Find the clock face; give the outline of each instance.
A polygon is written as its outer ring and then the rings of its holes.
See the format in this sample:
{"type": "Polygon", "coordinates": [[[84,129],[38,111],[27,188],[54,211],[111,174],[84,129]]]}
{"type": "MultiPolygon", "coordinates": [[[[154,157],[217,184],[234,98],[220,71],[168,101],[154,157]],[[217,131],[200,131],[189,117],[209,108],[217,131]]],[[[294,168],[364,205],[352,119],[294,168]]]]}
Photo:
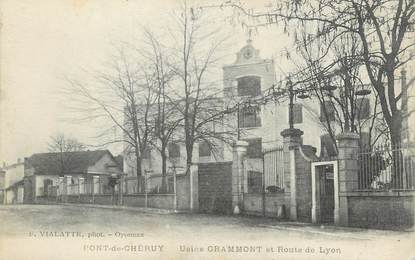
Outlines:
{"type": "Polygon", "coordinates": [[[251,49],[247,49],[244,54],[245,58],[247,58],[248,59],[252,57],[252,53],[253,54],[251,49]]]}

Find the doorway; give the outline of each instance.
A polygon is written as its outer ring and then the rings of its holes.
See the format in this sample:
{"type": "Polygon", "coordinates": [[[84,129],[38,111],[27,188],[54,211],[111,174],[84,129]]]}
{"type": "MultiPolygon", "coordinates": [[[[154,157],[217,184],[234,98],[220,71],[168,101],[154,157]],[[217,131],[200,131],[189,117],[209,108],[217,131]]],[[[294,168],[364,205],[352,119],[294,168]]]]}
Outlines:
{"type": "Polygon", "coordinates": [[[337,161],[329,161],[325,162],[316,162],[312,163],[312,223],[331,224],[336,224],[338,220],[338,207],[339,203],[338,188],[338,170],[337,161]]]}

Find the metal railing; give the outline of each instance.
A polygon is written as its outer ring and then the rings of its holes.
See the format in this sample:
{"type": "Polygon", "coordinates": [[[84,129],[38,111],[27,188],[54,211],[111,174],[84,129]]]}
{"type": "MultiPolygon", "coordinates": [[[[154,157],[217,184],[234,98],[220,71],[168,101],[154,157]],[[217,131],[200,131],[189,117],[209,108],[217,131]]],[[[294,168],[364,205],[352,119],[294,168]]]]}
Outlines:
{"type": "Polygon", "coordinates": [[[264,179],[264,187],[266,191],[271,193],[283,191],[284,187],[284,166],[283,147],[276,147],[276,148],[265,150],[263,151],[264,179]]]}
{"type": "Polygon", "coordinates": [[[374,147],[362,147],[359,156],[358,190],[376,190],[380,191],[385,190],[415,190],[415,144],[407,145],[381,145],[374,147]]]}
{"type": "Polygon", "coordinates": [[[175,194],[175,182],[176,182],[174,174],[163,175],[157,174],[147,176],[131,177],[125,178],[123,184],[123,194],[144,194],[146,193],[151,194],[175,194]]]}
{"type": "Polygon", "coordinates": [[[272,193],[283,192],[284,188],[284,166],[283,147],[275,147],[275,148],[263,150],[262,154],[262,158],[255,159],[251,159],[247,158],[244,162],[244,179],[246,179],[246,183],[247,187],[245,190],[246,193],[272,193]]]}

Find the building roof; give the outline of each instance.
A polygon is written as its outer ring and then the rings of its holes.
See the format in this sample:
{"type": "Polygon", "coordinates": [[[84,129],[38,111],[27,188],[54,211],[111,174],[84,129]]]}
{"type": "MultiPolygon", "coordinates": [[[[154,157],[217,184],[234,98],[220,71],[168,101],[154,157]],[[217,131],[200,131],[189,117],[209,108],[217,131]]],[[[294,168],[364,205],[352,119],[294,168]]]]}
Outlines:
{"type": "Polygon", "coordinates": [[[24,180],[21,180],[11,185],[4,190],[9,190],[15,188],[19,186],[23,186],[24,184],[24,180]]]}
{"type": "Polygon", "coordinates": [[[61,174],[63,168],[64,174],[75,173],[81,174],[82,173],[87,173],[89,167],[92,166],[102,158],[105,154],[109,154],[115,163],[119,166],[118,164],[112,155],[108,150],[98,150],[94,151],[81,151],[75,152],[53,153],[42,153],[34,154],[30,157],[25,159],[26,166],[34,168],[34,174],[50,175],[54,175],[61,174]]]}
{"type": "Polygon", "coordinates": [[[16,163],[13,164],[9,165],[8,165],[1,167],[0,166],[0,171],[6,171],[13,168],[20,166],[23,166],[24,162],[20,162],[16,163]]]}

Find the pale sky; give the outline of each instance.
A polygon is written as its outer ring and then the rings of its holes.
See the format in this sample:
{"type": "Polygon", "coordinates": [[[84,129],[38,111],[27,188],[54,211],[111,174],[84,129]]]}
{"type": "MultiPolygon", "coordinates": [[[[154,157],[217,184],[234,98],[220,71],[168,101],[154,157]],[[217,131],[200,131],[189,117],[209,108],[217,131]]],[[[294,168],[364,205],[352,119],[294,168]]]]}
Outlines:
{"type": "MultiPolygon", "coordinates": [[[[58,91],[66,84],[61,78],[82,68],[98,68],[114,50],[114,46],[123,41],[131,42],[139,37],[141,25],[149,26],[155,30],[177,4],[177,1],[155,0],[136,1],[116,0],[61,0],[39,0],[35,1],[23,0],[1,0],[1,7],[1,85],[0,108],[0,162],[14,163],[19,158],[27,157],[34,153],[47,151],[47,144],[49,137],[59,132],[87,143],[93,143],[92,137],[97,132],[93,124],[77,125],[64,120],[67,113],[64,105],[69,97],[58,96],[58,91]]],[[[255,47],[260,49],[262,58],[271,58],[280,54],[283,46],[290,46],[289,42],[284,41],[280,31],[274,27],[253,37],[255,47]]],[[[223,27],[234,30],[235,40],[230,54],[236,53],[245,43],[247,37],[240,27],[233,27],[226,23],[223,27]]],[[[233,62],[235,56],[231,55],[228,60],[224,60],[224,64],[233,62]]],[[[111,148],[116,156],[120,149],[111,148]]],[[[254,5],[262,5],[256,1],[254,5]]]]}

